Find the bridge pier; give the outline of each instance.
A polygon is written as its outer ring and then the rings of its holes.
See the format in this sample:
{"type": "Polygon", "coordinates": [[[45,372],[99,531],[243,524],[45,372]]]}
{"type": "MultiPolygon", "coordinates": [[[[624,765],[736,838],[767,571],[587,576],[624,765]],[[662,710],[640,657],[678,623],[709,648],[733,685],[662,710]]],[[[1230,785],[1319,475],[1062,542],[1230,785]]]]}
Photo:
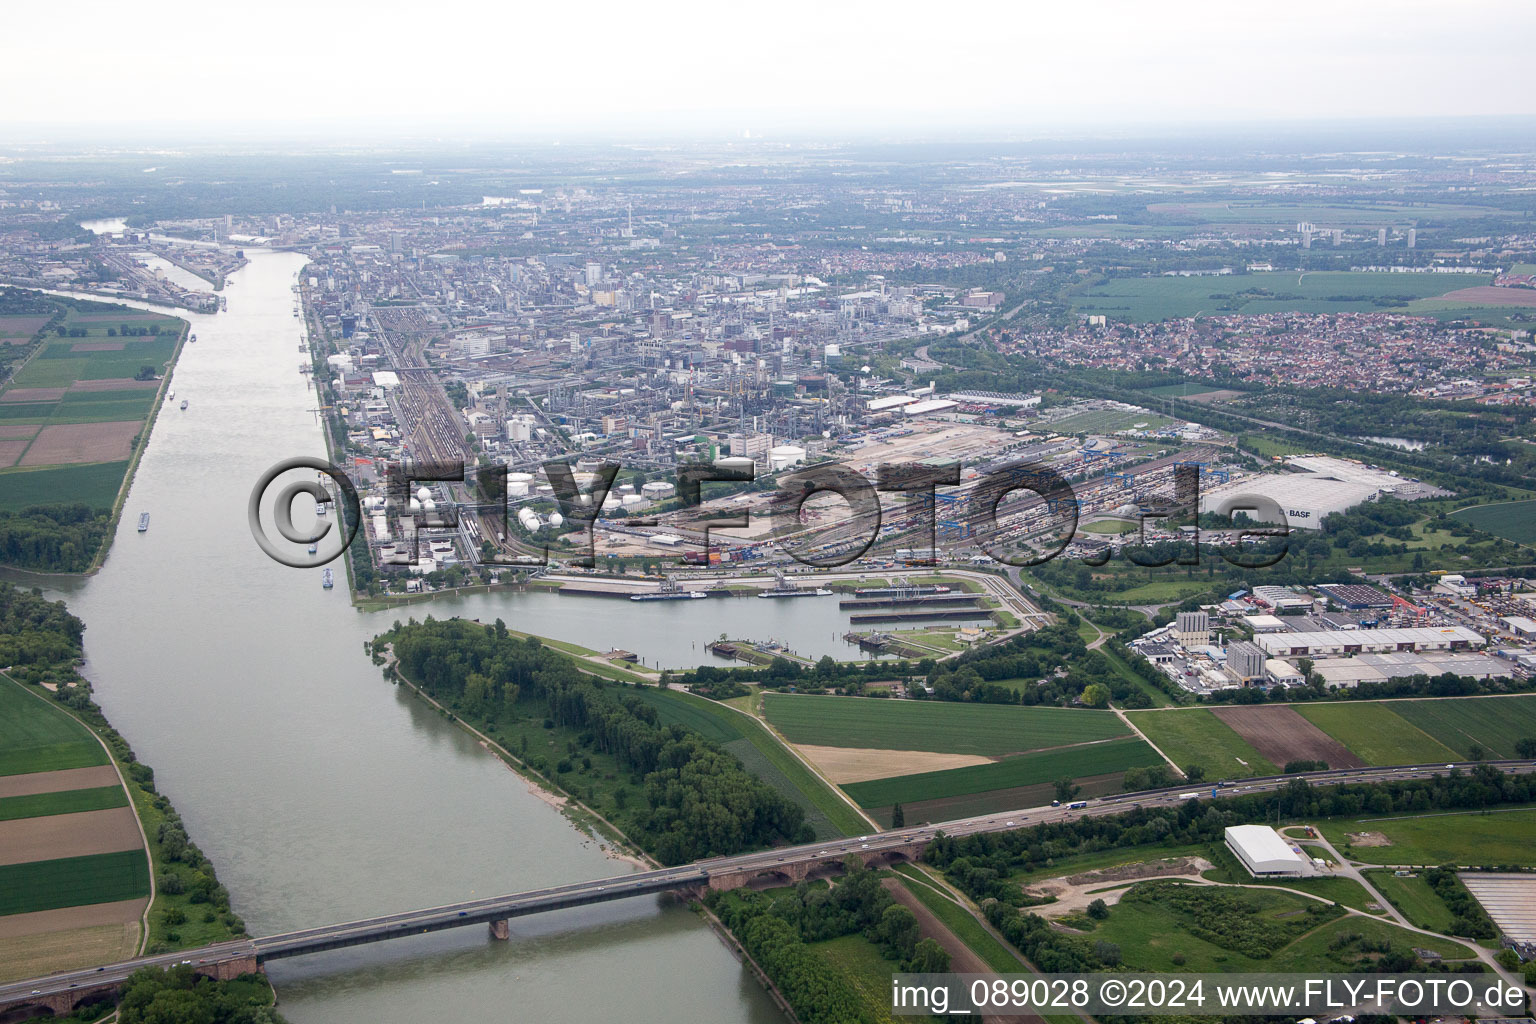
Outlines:
{"type": "Polygon", "coordinates": [[[490,921],[488,927],[489,937],[494,940],[508,941],[510,937],[510,927],[509,920],[505,919],[490,921]]]}
{"type": "Polygon", "coordinates": [[[197,973],[211,977],[219,981],[229,981],[249,973],[263,973],[256,956],[252,955],[218,962],[214,964],[201,965],[196,968],[197,973]]]}

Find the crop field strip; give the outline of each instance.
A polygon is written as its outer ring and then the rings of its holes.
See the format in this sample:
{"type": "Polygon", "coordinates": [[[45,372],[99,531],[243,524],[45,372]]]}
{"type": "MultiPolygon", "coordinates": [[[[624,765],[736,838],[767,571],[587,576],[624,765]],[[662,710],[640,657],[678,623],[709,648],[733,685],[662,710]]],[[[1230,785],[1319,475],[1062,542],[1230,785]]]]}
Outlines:
{"type": "Polygon", "coordinates": [[[1240,275],[1180,277],[1118,278],[1091,286],[1073,296],[1074,305],[1081,313],[1106,315],[1114,319],[1145,322],[1203,314],[1301,312],[1379,311],[1392,308],[1406,311],[1410,302],[1436,298],[1454,290],[1487,285],[1492,278],[1485,274],[1402,274],[1337,271],[1297,272],[1277,271],[1240,275]],[[1377,305],[1377,300],[1397,300],[1388,305],[1377,305]]]}
{"type": "Polygon", "coordinates": [[[1506,502],[1465,508],[1452,513],[1451,517],[1475,528],[1523,544],[1536,544],[1536,499],[1522,501],[1506,502]]]}
{"type": "Polygon", "coordinates": [[[143,433],[154,411],[162,377],[174,357],[181,329],[181,320],[126,310],[121,314],[80,314],[72,309],[62,324],[65,330],[85,330],[85,337],[45,336],[37,353],[22,366],[0,396],[0,426],[6,430],[0,444],[0,509],[13,511],[36,505],[82,503],[94,508],[112,507],[134,453],[133,441],[143,433]],[[117,333],[125,329],[136,330],[154,325],[161,333],[142,336],[117,333]],[[141,382],[134,377],[146,366],[154,368],[157,378],[141,382]]]}
{"type": "Polygon", "coordinates": [[[136,899],[149,895],[149,881],[147,860],[142,849],[0,866],[0,916],[136,899]]]}
{"type": "Polygon", "coordinates": [[[1491,756],[1498,758],[1516,758],[1515,743],[1524,738],[1536,738],[1536,694],[1504,697],[1466,698],[1440,700],[1399,700],[1386,702],[1387,707],[1446,746],[1466,757],[1474,743],[1480,746],[1491,756]]]}
{"type": "Polygon", "coordinates": [[[99,740],[82,724],[45,697],[8,678],[0,677],[0,850],[0,929],[19,942],[65,927],[58,914],[72,907],[64,916],[97,926],[115,925],[120,947],[136,940],[141,901],[149,895],[149,865],[138,820],[125,789],[99,740]]]}
{"type": "Polygon", "coordinates": [[[41,817],[123,807],[128,805],[128,796],[120,784],[102,787],[0,798],[0,821],[41,817]]]}
{"type": "Polygon", "coordinates": [[[29,693],[19,684],[8,678],[0,677],[0,776],[104,765],[108,760],[105,751],[84,726],[58,709],[29,693]]]}
{"type": "Polygon", "coordinates": [[[864,808],[881,808],[897,802],[905,803],[972,795],[998,790],[1050,783],[1057,779],[1103,775],[1162,763],[1156,752],[1138,737],[1104,743],[1007,757],[992,763],[850,784],[842,788],[864,808]]]}
{"type": "Polygon", "coordinates": [[[1208,779],[1276,774],[1279,768],[1263,756],[1235,731],[1206,708],[1129,712],[1127,716],[1144,735],[1181,769],[1192,764],[1202,767],[1208,779]]]}
{"type": "Polygon", "coordinates": [[[1458,754],[1381,702],[1335,702],[1297,705],[1295,711],[1361,757],[1368,765],[1412,764],[1460,758],[1458,754]]]}
{"type": "Polygon", "coordinates": [[[1213,714],[1227,725],[1271,763],[1283,765],[1292,760],[1305,760],[1322,762],[1333,768],[1365,767],[1366,762],[1336,739],[1324,732],[1289,706],[1269,705],[1229,705],[1213,709],[1213,714]]]}
{"type": "Polygon", "coordinates": [[[1035,750],[1128,736],[1128,730],[1112,712],[1103,711],[921,701],[767,694],[764,707],[767,719],[792,742],[812,745],[1003,756],[1035,750]]]}

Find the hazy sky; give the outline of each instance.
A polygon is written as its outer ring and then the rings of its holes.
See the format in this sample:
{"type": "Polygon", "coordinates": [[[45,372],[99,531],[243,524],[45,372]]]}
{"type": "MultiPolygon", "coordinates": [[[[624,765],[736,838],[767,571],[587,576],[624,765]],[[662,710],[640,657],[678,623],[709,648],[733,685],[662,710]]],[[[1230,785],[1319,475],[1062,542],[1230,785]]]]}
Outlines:
{"type": "Polygon", "coordinates": [[[241,3],[177,0],[7,3],[0,52],[0,123],[26,125],[28,137],[80,124],[257,126],[263,130],[388,122],[415,132],[431,126],[503,134],[579,131],[772,133],[790,129],[930,130],[937,128],[1015,130],[1066,125],[1536,113],[1529,52],[1536,37],[1536,4],[1526,0],[1221,0],[1080,0],[1070,3],[955,1],[926,3],[781,0],[759,4],[657,0],[542,2],[251,0],[241,3]]]}

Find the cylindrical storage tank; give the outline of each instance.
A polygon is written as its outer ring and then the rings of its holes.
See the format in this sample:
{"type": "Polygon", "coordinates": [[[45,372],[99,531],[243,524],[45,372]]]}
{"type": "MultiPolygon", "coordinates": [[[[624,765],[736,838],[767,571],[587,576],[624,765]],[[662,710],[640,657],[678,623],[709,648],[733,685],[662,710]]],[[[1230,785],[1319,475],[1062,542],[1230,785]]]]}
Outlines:
{"type": "Polygon", "coordinates": [[[751,471],[754,467],[754,461],[750,458],[743,456],[728,456],[714,460],[715,467],[722,469],[736,471],[751,471]]]}
{"type": "Polygon", "coordinates": [[[537,486],[537,492],[541,495],[552,495],[554,492],[554,488],[550,485],[546,484],[537,486]]]}
{"type": "Polygon", "coordinates": [[[627,508],[640,505],[644,503],[645,499],[639,495],[635,494],[627,494],[622,497],[621,501],[623,506],[627,508]]]}
{"type": "Polygon", "coordinates": [[[529,483],[526,481],[514,481],[509,478],[507,484],[507,495],[514,497],[526,497],[529,493],[529,483]]]}
{"type": "Polygon", "coordinates": [[[601,507],[606,510],[612,510],[621,507],[622,502],[619,496],[611,493],[605,497],[601,507]]]}
{"type": "Polygon", "coordinates": [[[771,449],[768,453],[770,472],[778,472],[803,462],[807,454],[805,449],[795,445],[782,445],[771,449]]]}

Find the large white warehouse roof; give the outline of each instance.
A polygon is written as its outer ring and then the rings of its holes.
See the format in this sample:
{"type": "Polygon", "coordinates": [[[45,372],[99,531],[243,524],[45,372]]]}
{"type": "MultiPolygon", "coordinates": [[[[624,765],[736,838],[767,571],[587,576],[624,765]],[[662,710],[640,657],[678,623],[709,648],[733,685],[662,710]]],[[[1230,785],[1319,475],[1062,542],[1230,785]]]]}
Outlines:
{"type": "Polygon", "coordinates": [[[1308,872],[1307,862],[1271,827],[1260,825],[1229,826],[1225,830],[1226,845],[1253,875],[1302,875],[1308,872]]]}
{"type": "MultiPolygon", "coordinates": [[[[1245,507],[1244,498],[1264,498],[1274,502],[1285,513],[1287,526],[1293,528],[1318,529],[1326,515],[1345,511],[1375,497],[1381,489],[1367,484],[1334,480],[1310,473],[1247,476],[1201,494],[1200,511],[1226,514],[1245,507]]],[[[1257,515],[1250,513],[1250,518],[1263,519],[1262,511],[1257,515]]]]}

